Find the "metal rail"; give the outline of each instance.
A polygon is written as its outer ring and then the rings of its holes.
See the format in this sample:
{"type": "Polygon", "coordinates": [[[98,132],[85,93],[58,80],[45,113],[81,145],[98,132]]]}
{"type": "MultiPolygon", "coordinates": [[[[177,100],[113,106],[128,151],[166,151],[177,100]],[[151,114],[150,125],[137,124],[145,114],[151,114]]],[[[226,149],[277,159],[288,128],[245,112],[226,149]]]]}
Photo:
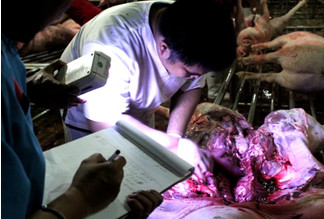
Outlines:
{"type": "Polygon", "coordinates": [[[36,69],[34,68],[40,69],[45,67],[51,63],[24,63],[25,68],[28,69],[36,69]]]}
{"type": "Polygon", "coordinates": [[[236,59],[232,64],[230,68],[226,78],[222,84],[222,85],[218,94],[214,102],[216,104],[220,105],[222,101],[223,100],[229,85],[233,76],[234,76],[235,72],[235,71],[237,64],[236,59]]]}

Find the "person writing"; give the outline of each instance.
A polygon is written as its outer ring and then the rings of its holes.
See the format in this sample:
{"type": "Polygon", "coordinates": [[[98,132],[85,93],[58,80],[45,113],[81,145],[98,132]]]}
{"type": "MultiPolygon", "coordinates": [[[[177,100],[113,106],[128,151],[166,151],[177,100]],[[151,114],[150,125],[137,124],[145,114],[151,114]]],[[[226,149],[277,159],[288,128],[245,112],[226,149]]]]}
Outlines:
{"type": "MultiPolygon", "coordinates": [[[[42,150],[34,133],[30,112],[29,98],[26,93],[26,72],[16,47],[16,41],[27,42],[33,38],[36,33],[54,20],[68,8],[71,1],[67,0],[56,1],[52,0],[37,0],[29,2],[19,0],[14,2],[8,1],[2,3],[2,17],[7,19],[2,19],[1,54],[1,161],[1,218],[50,218],[84,218],[102,209],[111,203],[118,195],[123,176],[123,167],[127,161],[121,155],[112,161],[108,161],[100,154],[94,154],[84,160],[75,174],[71,185],[66,192],[50,203],[42,207],[45,172],[45,165],[42,150]]],[[[154,190],[138,191],[128,197],[126,201],[131,209],[128,218],[144,218],[162,202],[162,196],[154,190]]],[[[46,71],[52,74],[57,67],[53,66],[46,71]]],[[[65,86],[62,90],[72,88],[65,86]]]]}

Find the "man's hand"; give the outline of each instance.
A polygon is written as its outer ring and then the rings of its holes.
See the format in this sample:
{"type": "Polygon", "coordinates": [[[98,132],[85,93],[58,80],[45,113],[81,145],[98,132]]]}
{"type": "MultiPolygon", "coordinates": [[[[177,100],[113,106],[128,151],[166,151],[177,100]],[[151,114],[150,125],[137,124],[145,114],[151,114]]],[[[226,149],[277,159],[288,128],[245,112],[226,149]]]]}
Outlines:
{"type": "Polygon", "coordinates": [[[199,148],[197,144],[190,140],[189,139],[181,138],[178,144],[177,155],[195,167],[195,174],[203,181],[205,181],[205,174],[207,171],[212,172],[213,170],[213,164],[214,160],[212,155],[208,153],[204,153],[204,151],[199,148]]]}
{"type": "Polygon", "coordinates": [[[124,175],[123,168],[126,163],[125,157],[119,156],[113,161],[108,161],[100,154],[94,154],[82,162],[79,168],[74,176],[71,186],[69,190],[77,191],[85,205],[88,215],[96,212],[104,208],[112,202],[117,196],[120,190],[120,186],[124,175]]]}
{"type": "Polygon", "coordinates": [[[157,207],[162,203],[163,199],[162,195],[157,192],[158,191],[153,190],[149,190],[147,191],[138,191],[133,193],[128,196],[126,201],[127,205],[131,208],[131,212],[128,214],[127,218],[132,219],[136,219],[147,218],[150,213],[157,207]]]}
{"type": "Polygon", "coordinates": [[[233,159],[227,156],[226,155],[226,151],[223,149],[217,149],[217,151],[213,152],[213,156],[215,161],[214,164],[214,169],[215,167],[218,171],[222,172],[226,175],[234,179],[237,179],[244,176],[244,171],[240,169],[238,165],[233,161],[233,159]]]}
{"type": "Polygon", "coordinates": [[[232,178],[236,179],[244,176],[244,172],[235,164],[233,160],[226,156],[225,150],[218,149],[215,153],[208,150],[199,148],[197,144],[192,141],[188,139],[180,139],[178,144],[177,155],[195,167],[195,173],[204,183],[206,180],[205,173],[208,172],[220,171],[232,178]]]}
{"type": "Polygon", "coordinates": [[[77,97],[80,91],[77,87],[70,85],[65,84],[59,81],[54,78],[54,72],[66,64],[62,60],[57,60],[43,69],[28,78],[27,79],[27,94],[32,102],[41,106],[51,108],[68,108],[74,106],[76,106],[81,103],[85,103],[85,101],[77,97]]]}

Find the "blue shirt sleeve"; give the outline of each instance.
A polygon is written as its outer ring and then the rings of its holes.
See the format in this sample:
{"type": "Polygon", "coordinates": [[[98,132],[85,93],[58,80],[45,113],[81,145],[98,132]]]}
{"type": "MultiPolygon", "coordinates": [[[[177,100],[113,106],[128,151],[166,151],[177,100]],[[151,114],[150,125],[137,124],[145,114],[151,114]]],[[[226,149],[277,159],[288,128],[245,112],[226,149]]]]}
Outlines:
{"type": "Polygon", "coordinates": [[[30,114],[30,107],[28,99],[26,95],[26,72],[14,43],[2,35],[1,44],[1,132],[1,218],[25,218],[27,214],[33,212],[41,207],[43,195],[45,174],[45,163],[43,153],[33,130],[33,126],[30,114]]]}

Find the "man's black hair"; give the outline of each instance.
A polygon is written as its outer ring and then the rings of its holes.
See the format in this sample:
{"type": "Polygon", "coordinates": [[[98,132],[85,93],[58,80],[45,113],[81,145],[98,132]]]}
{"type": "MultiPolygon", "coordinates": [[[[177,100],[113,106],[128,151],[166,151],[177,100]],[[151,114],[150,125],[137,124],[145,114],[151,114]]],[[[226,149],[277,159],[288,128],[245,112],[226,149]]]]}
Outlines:
{"type": "Polygon", "coordinates": [[[174,62],[178,60],[189,66],[198,65],[204,69],[211,71],[217,71],[229,66],[234,60],[236,56],[236,38],[233,25],[233,22],[227,7],[213,0],[179,0],[167,7],[167,8],[162,14],[159,21],[159,30],[171,50],[171,55],[169,59],[174,62]]]}

